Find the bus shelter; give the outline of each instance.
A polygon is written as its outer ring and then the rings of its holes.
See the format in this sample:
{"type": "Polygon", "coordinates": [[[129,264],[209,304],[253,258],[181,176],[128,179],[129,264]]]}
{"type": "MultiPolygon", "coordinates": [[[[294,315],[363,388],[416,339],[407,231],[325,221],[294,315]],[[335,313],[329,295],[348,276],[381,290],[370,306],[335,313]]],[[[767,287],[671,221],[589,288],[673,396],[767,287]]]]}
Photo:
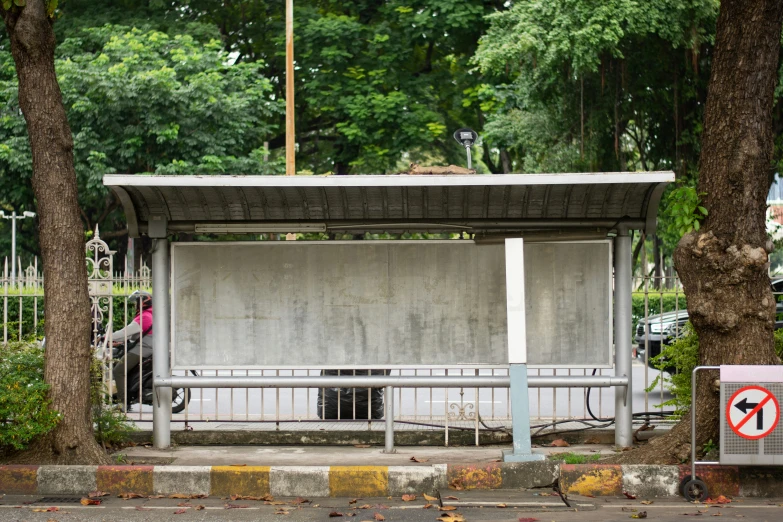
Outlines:
{"type": "MultiPolygon", "coordinates": [[[[531,452],[528,387],[615,387],[616,445],[632,446],[631,355],[632,231],[655,232],[657,208],[667,184],[675,180],[673,172],[568,174],[327,176],[200,176],[108,175],[103,178],[124,206],[130,237],[145,235],[153,239],[154,339],[153,369],[156,395],[153,411],[153,446],[163,448],[170,446],[171,388],[349,387],[391,389],[395,387],[510,387],[514,448],[503,456],[508,461],[543,459],[531,452]],[[172,377],[172,369],[226,368],[237,369],[292,368],[303,365],[325,368],[371,369],[508,366],[509,376],[407,376],[399,375],[259,377],[172,377]],[[180,232],[207,234],[318,233],[446,233],[450,239],[433,240],[168,242],[171,234],[180,232]],[[527,376],[528,367],[565,368],[616,368],[613,376],[527,376]]],[[[393,400],[386,402],[386,451],[393,451],[393,400]]]]}

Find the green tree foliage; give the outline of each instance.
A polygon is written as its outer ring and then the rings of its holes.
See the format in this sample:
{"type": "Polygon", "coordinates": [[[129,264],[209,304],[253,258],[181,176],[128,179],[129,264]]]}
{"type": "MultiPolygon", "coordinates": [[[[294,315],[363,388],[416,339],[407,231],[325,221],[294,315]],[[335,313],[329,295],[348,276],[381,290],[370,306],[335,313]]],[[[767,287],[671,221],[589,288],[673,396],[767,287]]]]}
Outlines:
{"type": "MultiPolygon", "coordinates": [[[[271,82],[263,74],[263,62],[235,63],[217,38],[203,42],[188,34],[169,35],[152,29],[144,30],[106,24],[100,27],[82,28],[59,45],[56,66],[70,125],[74,135],[75,161],[80,190],[80,203],[86,228],[102,225],[106,238],[124,227],[117,202],[101,182],[104,173],[224,173],[275,174],[281,172],[280,161],[273,156],[265,161],[264,141],[274,134],[282,113],[281,102],[273,98],[271,82]]],[[[9,52],[0,50],[0,90],[4,103],[0,119],[0,200],[15,208],[32,208],[30,151],[24,122],[18,107],[15,69],[9,52]]]]}
{"type": "Polygon", "coordinates": [[[518,170],[530,171],[631,170],[675,169],[683,175],[695,166],[701,110],[708,75],[706,53],[712,41],[718,0],[685,0],[642,2],[613,0],[599,4],[578,0],[514,2],[512,9],[491,16],[491,27],[481,39],[474,61],[494,89],[497,110],[486,118],[485,138],[494,147],[507,147],[518,170]]]}
{"type": "MultiPolygon", "coordinates": [[[[465,2],[457,0],[302,0],[295,2],[296,105],[297,141],[300,147],[297,162],[300,167],[317,173],[381,173],[395,170],[402,154],[407,153],[413,162],[434,152],[440,161],[461,161],[461,150],[451,139],[452,130],[462,126],[481,127],[482,114],[469,105],[463,105],[463,91],[478,86],[478,77],[471,73],[468,62],[475,50],[478,38],[487,25],[484,16],[503,7],[505,3],[495,0],[465,2]]],[[[221,29],[227,49],[238,52],[240,61],[265,61],[266,75],[274,80],[277,95],[284,98],[284,3],[276,0],[242,0],[230,3],[219,0],[189,0],[184,8],[191,20],[210,20],[221,29]]],[[[271,141],[274,147],[282,146],[285,136],[281,133],[271,141]]]]}

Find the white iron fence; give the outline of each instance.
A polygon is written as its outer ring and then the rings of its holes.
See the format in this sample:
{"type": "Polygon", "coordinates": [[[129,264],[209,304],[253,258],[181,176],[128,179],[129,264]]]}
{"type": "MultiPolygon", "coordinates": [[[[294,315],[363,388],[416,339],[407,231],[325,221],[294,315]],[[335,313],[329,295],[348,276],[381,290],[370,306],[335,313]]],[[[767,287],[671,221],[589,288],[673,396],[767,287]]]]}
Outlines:
{"type": "MultiPolygon", "coordinates": [[[[255,429],[343,429],[349,427],[383,431],[381,391],[341,389],[254,389],[191,389],[188,393],[180,392],[182,410],[173,414],[174,429],[183,422],[186,429],[201,423],[215,423],[225,429],[242,429],[250,422],[255,429]]],[[[511,423],[510,401],[508,388],[420,388],[408,389],[396,388],[393,393],[396,429],[444,429],[448,440],[449,429],[475,431],[477,443],[480,430],[499,430],[511,423]]],[[[659,372],[649,366],[649,359],[659,352],[660,331],[669,328],[674,336],[684,322],[684,295],[675,277],[645,277],[635,281],[633,303],[634,333],[642,342],[634,341],[634,349],[645,353],[634,361],[632,395],[633,407],[637,420],[660,418],[660,404],[670,398],[661,382],[655,390],[646,391],[659,372]],[[662,316],[659,312],[672,312],[676,319],[672,328],[672,316],[662,316]]],[[[96,353],[105,356],[105,381],[110,386],[113,367],[117,360],[110,356],[112,344],[118,343],[116,357],[127,355],[129,348],[128,339],[118,339],[112,334],[133,320],[135,311],[128,299],[136,290],[151,291],[151,272],[144,263],[136,273],[115,271],[114,255],[96,231],[95,237],[86,244],[87,262],[93,322],[93,343],[96,353]]],[[[568,429],[577,429],[586,423],[599,424],[614,417],[614,390],[610,388],[538,388],[530,390],[530,411],[535,431],[566,423],[568,429]]],[[[41,339],[43,335],[44,299],[43,279],[36,260],[23,270],[15,282],[10,280],[7,259],[2,276],[3,342],[41,339]]],[[[126,381],[129,388],[137,384],[143,398],[124,405],[130,420],[143,423],[152,421],[151,389],[144,400],[148,372],[144,363],[129,371],[126,381]]],[[[202,370],[197,373],[204,376],[318,376],[321,370],[303,367],[299,369],[245,370],[202,370]]],[[[393,370],[391,375],[508,375],[505,368],[458,368],[393,370]]],[[[591,375],[614,375],[613,369],[530,369],[530,375],[586,376],[591,375]]],[[[569,328],[569,317],[552,317],[556,327],[569,328]]],[[[351,370],[338,370],[339,375],[351,375],[351,370]]]]}

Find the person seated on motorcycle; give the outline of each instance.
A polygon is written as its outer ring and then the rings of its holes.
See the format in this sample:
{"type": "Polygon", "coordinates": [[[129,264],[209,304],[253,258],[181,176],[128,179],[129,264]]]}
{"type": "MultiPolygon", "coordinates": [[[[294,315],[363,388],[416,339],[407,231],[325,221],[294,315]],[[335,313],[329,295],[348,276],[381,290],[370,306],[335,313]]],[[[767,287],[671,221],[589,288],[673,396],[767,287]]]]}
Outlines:
{"type": "Polygon", "coordinates": [[[128,377],[138,379],[138,371],[134,374],[133,370],[137,368],[143,358],[150,356],[153,350],[153,328],[152,295],[143,291],[134,291],[128,299],[129,304],[135,306],[137,312],[135,318],[126,326],[112,335],[113,344],[120,349],[124,348],[127,339],[127,353],[114,364],[113,374],[116,385],[118,401],[124,412],[126,408],[130,411],[130,405],[126,405],[126,381],[128,377]]]}

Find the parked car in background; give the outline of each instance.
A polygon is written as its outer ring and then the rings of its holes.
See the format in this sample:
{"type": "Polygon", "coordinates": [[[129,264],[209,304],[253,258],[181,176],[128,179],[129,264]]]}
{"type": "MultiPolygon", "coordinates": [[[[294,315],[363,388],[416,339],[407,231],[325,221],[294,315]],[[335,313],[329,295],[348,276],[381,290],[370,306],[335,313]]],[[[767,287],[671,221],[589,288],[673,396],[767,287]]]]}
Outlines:
{"type": "MultiPolygon", "coordinates": [[[[647,350],[649,350],[648,366],[653,367],[652,359],[660,354],[662,347],[671,344],[682,335],[683,327],[688,321],[688,313],[687,309],[683,309],[654,315],[640,319],[635,328],[633,352],[634,357],[644,360],[647,350]]],[[[771,287],[776,299],[776,317],[775,330],[783,328],[783,278],[771,279],[771,287]]]]}

